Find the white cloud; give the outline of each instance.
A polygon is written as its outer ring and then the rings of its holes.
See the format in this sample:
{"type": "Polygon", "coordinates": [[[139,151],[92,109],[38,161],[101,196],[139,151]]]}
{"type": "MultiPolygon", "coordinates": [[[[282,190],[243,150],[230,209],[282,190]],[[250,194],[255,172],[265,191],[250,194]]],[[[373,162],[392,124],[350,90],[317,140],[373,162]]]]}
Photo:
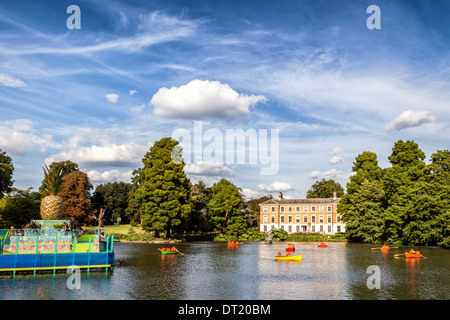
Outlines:
{"type": "Polygon", "coordinates": [[[263,96],[240,94],[233,89],[228,84],[223,84],[218,81],[204,81],[196,79],[183,86],[177,87],[173,87],[169,89],[164,87],[159,89],[157,93],[153,96],[150,102],[154,107],[154,114],[161,116],[171,118],[196,119],[214,118],[228,120],[244,117],[250,113],[249,108],[259,102],[265,102],[267,99],[263,96]]]}
{"type": "Polygon", "coordinates": [[[23,81],[12,76],[7,74],[0,73],[0,84],[4,85],[2,86],[13,87],[24,87],[25,85],[25,83],[23,81]]]}
{"type": "Polygon", "coordinates": [[[434,116],[430,115],[430,111],[418,111],[406,110],[399,116],[386,126],[386,129],[390,131],[395,130],[399,130],[412,127],[416,127],[429,122],[435,121],[437,120],[434,116]]]}
{"type": "Polygon", "coordinates": [[[294,190],[295,186],[291,184],[286,182],[274,181],[273,183],[269,185],[263,184],[259,184],[258,186],[258,190],[261,191],[272,192],[276,191],[278,192],[289,191],[294,190]]]}
{"type": "Polygon", "coordinates": [[[130,90],[129,93],[131,96],[135,95],[137,92],[137,90],[130,90]]]}
{"type": "Polygon", "coordinates": [[[343,150],[341,148],[337,147],[335,148],[334,148],[332,152],[329,153],[329,155],[333,155],[334,156],[343,152],[343,150]]]}
{"type": "Polygon", "coordinates": [[[116,103],[118,101],[119,95],[114,93],[109,93],[111,94],[106,94],[105,97],[107,100],[113,103],[116,103]]]}
{"type": "Polygon", "coordinates": [[[250,189],[246,188],[242,189],[242,191],[245,198],[249,199],[253,198],[257,198],[261,196],[262,196],[258,191],[254,191],[250,189]]]}
{"type": "Polygon", "coordinates": [[[338,156],[336,156],[332,157],[329,161],[329,164],[338,164],[344,162],[343,158],[338,156]]]}
{"type": "Polygon", "coordinates": [[[95,145],[88,147],[78,147],[68,150],[63,151],[58,154],[50,155],[44,162],[48,164],[57,161],[63,161],[68,159],[82,166],[93,168],[94,167],[106,167],[110,166],[123,167],[132,167],[138,165],[149,148],[148,146],[142,145],[132,142],[120,145],[111,143],[99,146],[95,145]]]}
{"type": "Polygon", "coordinates": [[[139,113],[143,111],[145,107],[145,104],[140,105],[129,108],[131,109],[129,110],[135,113],[139,113]]]}
{"type": "Polygon", "coordinates": [[[88,175],[90,180],[94,182],[109,182],[120,181],[128,183],[131,181],[132,173],[132,171],[122,172],[116,169],[112,170],[101,172],[95,170],[91,170],[87,172],[87,176],[88,175]]]}
{"type": "Polygon", "coordinates": [[[331,179],[347,179],[350,175],[351,174],[346,174],[342,171],[341,171],[334,169],[329,169],[331,170],[320,172],[322,171],[313,171],[310,176],[313,179],[319,180],[326,179],[326,180],[331,179]]]}
{"type": "Polygon", "coordinates": [[[187,164],[184,169],[187,174],[191,175],[212,176],[218,176],[222,178],[227,178],[235,176],[233,170],[227,167],[222,164],[215,162],[200,161],[193,164],[187,164]]]}
{"type": "Polygon", "coordinates": [[[44,134],[39,135],[34,132],[33,123],[30,119],[18,119],[11,121],[5,121],[0,124],[0,149],[12,154],[22,156],[26,155],[27,150],[36,147],[43,153],[48,147],[57,145],[52,140],[52,135],[44,134]]]}

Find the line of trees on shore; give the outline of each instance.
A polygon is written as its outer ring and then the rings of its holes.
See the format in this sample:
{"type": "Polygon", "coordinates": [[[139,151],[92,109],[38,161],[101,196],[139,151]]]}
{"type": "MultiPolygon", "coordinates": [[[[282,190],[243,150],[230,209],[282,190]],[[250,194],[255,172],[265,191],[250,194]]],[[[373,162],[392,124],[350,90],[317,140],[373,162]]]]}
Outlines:
{"type": "Polygon", "coordinates": [[[353,173],[346,188],[346,194],[341,200],[337,208],[346,223],[346,235],[347,239],[361,242],[418,245],[437,245],[450,248],[450,152],[446,150],[438,150],[431,155],[430,164],[425,164],[425,154],[414,141],[405,141],[399,140],[394,145],[392,152],[388,159],[391,164],[390,168],[382,168],[378,165],[377,154],[367,151],[357,156],[352,169],[353,173]]]}
{"type": "MultiPolygon", "coordinates": [[[[143,229],[157,237],[163,236],[168,238],[175,233],[185,233],[218,231],[227,239],[263,240],[265,235],[259,231],[259,204],[273,197],[267,196],[245,201],[241,189],[226,179],[222,179],[209,188],[201,181],[193,185],[185,174],[183,161],[172,161],[172,151],[178,148],[178,142],[170,138],[163,138],[154,143],[142,160],[143,166],[133,172],[132,183],[114,182],[99,185],[94,189],[86,173],[80,171],[78,165],[70,160],[52,163],[48,169],[57,172],[62,170],[64,174],[63,185],[59,196],[64,199],[65,215],[60,219],[72,219],[81,224],[95,224],[101,207],[106,211],[102,219],[105,224],[123,223],[140,224],[143,229]]],[[[352,169],[354,173],[346,187],[346,193],[340,184],[331,179],[318,181],[307,191],[307,198],[330,198],[335,190],[341,199],[338,210],[346,224],[346,238],[352,241],[393,243],[398,244],[450,246],[450,154],[448,150],[439,150],[432,154],[429,165],[424,163],[425,155],[415,142],[398,140],[395,144],[389,157],[391,168],[379,168],[376,153],[367,151],[357,156],[352,169]]],[[[21,227],[31,220],[40,218],[39,210],[40,202],[45,195],[42,186],[39,191],[13,189],[13,160],[4,152],[0,150],[0,228],[21,227]]]]}

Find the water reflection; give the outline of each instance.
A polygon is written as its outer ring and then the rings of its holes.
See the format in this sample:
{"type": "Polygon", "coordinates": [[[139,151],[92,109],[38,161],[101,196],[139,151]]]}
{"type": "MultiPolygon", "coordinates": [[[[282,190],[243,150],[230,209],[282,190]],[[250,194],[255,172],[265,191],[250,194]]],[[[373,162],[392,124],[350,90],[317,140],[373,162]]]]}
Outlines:
{"type": "Polygon", "coordinates": [[[69,290],[66,284],[69,274],[25,276],[19,276],[14,279],[7,277],[0,277],[0,299],[60,299],[78,300],[89,299],[157,299],[161,300],[230,299],[261,300],[270,299],[447,299],[450,294],[448,272],[450,254],[449,250],[425,248],[421,251],[429,258],[425,260],[417,259],[393,258],[400,249],[385,253],[377,250],[370,250],[370,245],[347,243],[329,243],[329,248],[319,248],[313,243],[296,243],[296,254],[302,254],[302,262],[284,261],[275,261],[274,256],[279,252],[284,253],[285,244],[245,243],[235,248],[228,248],[226,243],[206,242],[202,243],[184,243],[176,247],[185,255],[174,255],[162,256],[158,250],[158,246],[151,244],[131,244],[119,243],[115,245],[116,257],[114,272],[101,272],[81,273],[81,290],[69,290]],[[381,278],[381,289],[370,290],[367,286],[367,278],[371,275],[366,272],[369,265],[379,266],[381,278]]]}

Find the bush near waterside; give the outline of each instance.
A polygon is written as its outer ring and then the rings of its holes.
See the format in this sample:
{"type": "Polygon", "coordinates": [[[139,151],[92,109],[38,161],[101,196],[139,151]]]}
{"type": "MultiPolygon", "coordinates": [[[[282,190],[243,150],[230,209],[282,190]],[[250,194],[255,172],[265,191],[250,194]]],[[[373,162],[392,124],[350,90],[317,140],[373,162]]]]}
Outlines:
{"type": "Polygon", "coordinates": [[[316,233],[291,233],[293,234],[288,234],[286,238],[286,241],[293,242],[317,242],[321,241],[338,242],[344,242],[348,241],[343,233],[338,233],[334,235],[327,235],[316,233]]]}

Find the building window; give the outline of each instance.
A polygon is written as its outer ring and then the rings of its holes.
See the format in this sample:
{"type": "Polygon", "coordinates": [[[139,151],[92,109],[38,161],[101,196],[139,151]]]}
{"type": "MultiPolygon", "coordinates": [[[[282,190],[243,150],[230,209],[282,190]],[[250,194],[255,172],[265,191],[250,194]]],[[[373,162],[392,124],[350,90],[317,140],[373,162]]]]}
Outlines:
{"type": "Polygon", "coordinates": [[[331,233],[331,225],[328,225],[328,233],[331,233]]]}
{"type": "Polygon", "coordinates": [[[292,215],[289,215],[288,218],[288,223],[292,223],[293,220],[292,215]]]}
{"type": "Polygon", "coordinates": [[[273,224],[271,227],[271,230],[274,230],[275,228],[275,226],[273,224]]]}
{"type": "Polygon", "coordinates": [[[311,216],[311,221],[312,223],[316,223],[316,216],[314,215],[311,216]]]}
{"type": "Polygon", "coordinates": [[[307,227],[306,226],[302,226],[302,232],[307,232],[307,227]]]}
{"type": "Polygon", "coordinates": [[[311,232],[313,232],[314,234],[315,230],[315,226],[313,225],[311,228],[311,232]]]}
{"type": "Polygon", "coordinates": [[[332,223],[332,215],[327,215],[327,223],[332,223]]]}
{"type": "Polygon", "coordinates": [[[296,227],[296,232],[299,232],[300,228],[300,227],[298,224],[296,227]]]}
{"type": "Polygon", "coordinates": [[[320,229],[319,232],[323,232],[323,225],[320,225],[320,229]]]}
{"type": "Polygon", "coordinates": [[[281,228],[279,229],[284,230],[284,225],[281,225],[281,228]]]}
{"type": "Polygon", "coordinates": [[[284,212],[284,207],[283,205],[280,209],[281,212],[284,212]]]}
{"type": "Polygon", "coordinates": [[[263,212],[268,212],[268,207],[266,206],[263,207],[263,212]]]}
{"type": "Polygon", "coordinates": [[[308,206],[303,206],[303,210],[304,212],[308,212],[308,206]]]}
{"type": "Polygon", "coordinates": [[[290,224],[288,227],[288,232],[292,232],[292,227],[290,224]]]}
{"type": "Polygon", "coordinates": [[[319,223],[324,223],[324,219],[323,215],[320,215],[319,218],[319,223]]]}
{"type": "Polygon", "coordinates": [[[283,218],[285,218],[283,214],[281,217],[280,215],[280,223],[284,223],[285,221],[285,219],[283,218]]]}
{"type": "Polygon", "coordinates": [[[300,215],[296,215],[296,223],[300,223],[300,215]]]}
{"type": "Polygon", "coordinates": [[[288,207],[288,211],[291,212],[292,212],[292,207],[288,207]]]}
{"type": "Polygon", "coordinates": [[[267,225],[264,225],[264,232],[267,232],[267,225]]]}
{"type": "Polygon", "coordinates": [[[296,212],[300,212],[300,207],[297,206],[296,208],[296,212]]]}
{"type": "Polygon", "coordinates": [[[341,222],[341,218],[340,215],[336,215],[336,222],[339,223],[341,222]]]}
{"type": "Polygon", "coordinates": [[[324,206],[319,206],[319,212],[323,212],[324,210],[324,206]]]}
{"type": "Polygon", "coordinates": [[[267,223],[268,222],[268,218],[267,215],[263,215],[263,223],[267,223]]]}
{"type": "Polygon", "coordinates": [[[275,223],[275,215],[271,215],[271,223],[275,223]]]}
{"type": "Polygon", "coordinates": [[[332,206],[328,206],[327,208],[328,212],[332,212],[332,206]]]}
{"type": "Polygon", "coordinates": [[[275,212],[275,207],[273,205],[271,208],[272,213],[273,212],[275,212]]]}
{"type": "Polygon", "coordinates": [[[303,222],[306,223],[308,222],[308,217],[309,216],[305,215],[303,217],[303,222]]]}
{"type": "Polygon", "coordinates": [[[316,207],[314,206],[312,206],[311,209],[312,212],[315,212],[316,211],[316,207]]]}
{"type": "Polygon", "coordinates": [[[337,232],[340,233],[341,231],[341,226],[338,225],[337,228],[337,232]]]}

